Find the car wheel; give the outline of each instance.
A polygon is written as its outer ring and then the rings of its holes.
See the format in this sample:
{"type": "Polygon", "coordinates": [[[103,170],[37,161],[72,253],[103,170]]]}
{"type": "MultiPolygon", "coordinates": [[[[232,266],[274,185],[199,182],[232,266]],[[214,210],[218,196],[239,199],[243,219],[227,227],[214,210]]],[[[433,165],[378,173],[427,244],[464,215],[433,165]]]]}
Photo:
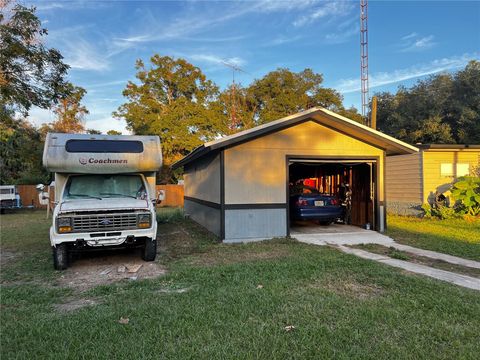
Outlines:
{"type": "Polygon", "coordinates": [[[157,243],[155,239],[146,238],[145,243],[142,254],[142,259],[145,261],[154,261],[156,257],[157,247],[157,243]]]}
{"type": "Polygon", "coordinates": [[[67,269],[68,265],[68,253],[67,244],[59,244],[52,248],[53,253],[53,257],[54,267],[57,270],[63,270],[67,269]]]}

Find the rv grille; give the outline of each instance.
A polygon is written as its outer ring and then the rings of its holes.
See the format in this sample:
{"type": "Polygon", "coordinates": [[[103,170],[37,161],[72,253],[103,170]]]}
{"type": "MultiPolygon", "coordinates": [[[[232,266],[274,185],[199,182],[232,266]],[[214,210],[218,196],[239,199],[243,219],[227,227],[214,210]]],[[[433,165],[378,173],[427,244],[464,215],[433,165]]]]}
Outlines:
{"type": "Polygon", "coordinates": [[[119,214],[107,214],[103,215],[101,214],[77,216],[73,217],[73,232],[84,232],[116,230],[124,230],[137,228],[137,217],[135,213],[121,213],[119,214]]]}

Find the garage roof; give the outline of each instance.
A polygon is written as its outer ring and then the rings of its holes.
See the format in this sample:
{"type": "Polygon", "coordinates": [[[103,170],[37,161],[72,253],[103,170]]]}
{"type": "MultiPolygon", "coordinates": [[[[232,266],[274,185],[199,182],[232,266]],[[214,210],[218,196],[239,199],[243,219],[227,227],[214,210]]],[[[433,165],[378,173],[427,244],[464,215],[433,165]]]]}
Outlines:
{"type": "Polygon", "coordinates": [[[338,131],[385,150],[388,155],[398,155],[418,152],[419,149],[376,130],[321,107],[315,107],[301,112],[231,135],[224,137],[220,139],[208,142],[198,147],[182,159],[173,164],[174,169],[183,166],[198,158],[202,157],[212,151],[234,146],[281,130],[306,121],[313,121],[338,131]]]}

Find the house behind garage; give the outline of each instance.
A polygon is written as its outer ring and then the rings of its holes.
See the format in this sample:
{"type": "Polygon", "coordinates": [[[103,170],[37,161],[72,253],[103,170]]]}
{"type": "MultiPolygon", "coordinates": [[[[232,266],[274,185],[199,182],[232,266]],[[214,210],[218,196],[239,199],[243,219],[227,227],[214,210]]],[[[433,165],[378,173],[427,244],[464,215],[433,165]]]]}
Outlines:
{"type": "Polygon", "coordinates": [[[417,146],[420,150],[419,152],[405,155],[393,156],[388,156],[386,160],[386,176],[388,207],[389,212],[405,215],[415,215],[421,212],[421,205],[434,202],[436,192],[444,193],[450,189],[452,183],[462,176],[469,175],[473,169],[480,166],[480,145],[455,145],[426,144],[417,146]]]}
{"type": "Polygon", "coordinates": [[[184,166],[185,204],[185,214],[227,242],[256,240],[288,236],[290,232],[289,207],[289,185],[300,179],[308,179],[324,193],[336,194],[343,183],[349,183],[352,189],[352,224],[361,226],[369,222],[376,231],[385,231],[385,156],[417,153],[419,149],[325,109],[318,107],[204,144],[176,163],[174,168],[184,166]]]}

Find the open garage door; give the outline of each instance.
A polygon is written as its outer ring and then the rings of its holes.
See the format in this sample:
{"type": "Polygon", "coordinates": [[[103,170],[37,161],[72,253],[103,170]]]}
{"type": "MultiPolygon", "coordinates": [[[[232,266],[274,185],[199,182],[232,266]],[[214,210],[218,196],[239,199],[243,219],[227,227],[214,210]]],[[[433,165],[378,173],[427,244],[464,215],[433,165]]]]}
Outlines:
{"type": "Polygon", "coordinates": [[[289,182],[288,191],[290,228],[300,221],[316,222],[325,225],[329,222],[335,222],[340,223],[344,222],[348,199],[347,193],[350,189],[351,204],[349,214],[346,220],[351,225],[364,227],[369,225],[371,229],[377,229],[378,218],[375,210],[377,201],[377,159],[315,159],[289,158],[288,163],[288,178],[289,182]],[[304,211],[316,212],[320,214],[328,210],[319,206],[338,204],[343,204],[343,214],[341,218],[330,221],[323,221],[314,217],[300,219],[298,208],[302,204],[313,207],[304,211]],[[298,202],[298,197],[295,197],[295,192],[298,192],[299,187],[306,187],[309,193],[309,188],[314,189],[320,194],[325,195],[326,202],[298,202]],[[315,207],[316,203],[319,207],[315,207]]]}

